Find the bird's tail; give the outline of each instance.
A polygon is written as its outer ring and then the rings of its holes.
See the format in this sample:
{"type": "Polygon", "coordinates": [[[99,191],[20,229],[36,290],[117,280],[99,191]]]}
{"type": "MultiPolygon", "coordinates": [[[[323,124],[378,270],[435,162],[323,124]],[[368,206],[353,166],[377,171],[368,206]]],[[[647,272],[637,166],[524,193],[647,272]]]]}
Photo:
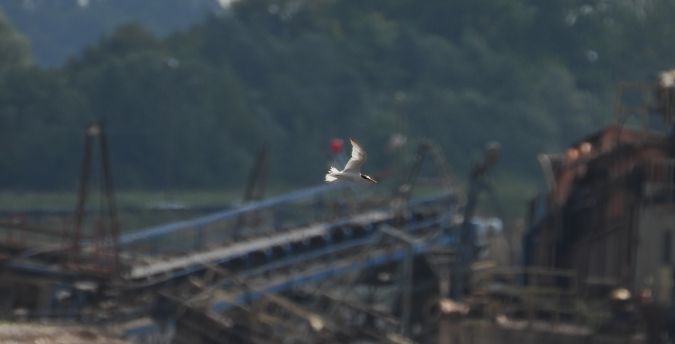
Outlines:
{"type": "Polygon", "coordinates": [[[328,182],[333,182],[337,180],[337,178],[333,175],[335,174],[339,172],[339,171],[337,168],[333,167],[331,167],[328,172],[325,176],[325,181],[328,182]]]}

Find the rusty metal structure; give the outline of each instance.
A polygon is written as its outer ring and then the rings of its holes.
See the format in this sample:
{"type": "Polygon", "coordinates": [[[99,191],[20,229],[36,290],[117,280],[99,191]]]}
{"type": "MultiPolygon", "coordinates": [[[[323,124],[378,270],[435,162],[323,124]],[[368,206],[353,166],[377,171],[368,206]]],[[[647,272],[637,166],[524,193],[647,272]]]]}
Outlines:
{"type": "Polygon", "coordinates": [[[31,218],[25,214],[15,214],[0,221],[0,227],[6,235],[1,243],[4,250],[13,253],[5,258],[11,260],[32,259],[43,264],[59,265],[62,271],[95,275],[99,278],[115,278],[119,272],[120,265],[118,243],[119,227],[108,154],[108,144],[103,125],[99,122],[94,122],[86,127],[84,138],[84,150],[82,158],[76,207],[74,211],[57,211],[42,217],[35,216],[31,218]],[[98,192],[92,192],[92,185],[99,188],[98,192]]]}
{"type": "Polygon", "coordinates": [[[673,280],[675,224],[675,137],[673,131],[673,101],[675,95],[674,70],[660,74],[656,81],[644,83],[625,83],[620,85],[616,110],[617,124],[603,129],[574,143],[564,153],[539,155],[539,159],[548,188],[530,203],[529,227],[524,239],[524,258],[526,266],[552,267],[572,270],[577,274],[579,286],[590,296],[594,291],[622,287],[635,292],[646,288],[654,291],[666,305],[670,302],[673,280]],[[640,119],[638,128],[630,128],[628,124],[631,117],[640,119]]]}
{"type": "Polygon", "coordinates": [[[73,230],[71,237],[71,246],[67,263],[75,270],[87,271],[109,277],[115,276],[120,268],[118,244],[119,226],[109,159],[108,144],[103,122],[92,122],[85,131],[84,151],[81,166],[81,172],[73,230]],[[100,165],[99,172],[99,193],[102,199],[99,203],[100,207],[97,218],[93,220],[93,230],[86,231],[84,226],[87,213],[86,205],[90,192],[90,182],[92,178],[94,167],[94,155],[98,148],[100,165]],[[82,242],[87,242],[89,247],[83,247],[82,242]]]}

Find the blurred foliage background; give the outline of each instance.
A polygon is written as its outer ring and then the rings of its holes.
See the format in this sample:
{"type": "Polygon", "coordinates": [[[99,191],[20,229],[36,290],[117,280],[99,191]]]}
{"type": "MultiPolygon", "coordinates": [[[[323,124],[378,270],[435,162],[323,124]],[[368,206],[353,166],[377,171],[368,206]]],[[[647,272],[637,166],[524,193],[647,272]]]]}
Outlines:
{"type": "Polygon", "coordinates": [[[242,0],[229,3],[213,0],[0,0],[0,119],[0,189],[40,191],[75,190],[83,141],[83,130],[89,120],[104,119],[108,130],[114,179],[119,189],[241,189],[256,152],[267,142],[270,146],[270,185],[285,188],[321,183],[329,159],[328,142],[331,137],[358,137],[370,153],[369,171],[378,171],[401,163],[401,156],[385,149],[393,133],[406,135],[411,153],[415,142],[428,139],[441,145],[455,174],[462,180],[488,140],[500,141],[504,150],[495,176],[509,199],[526,200],[540,179],[535,154],[560,148],[610,122],[615,85],[620,80],[645,79],[675,64],[675,21],[673,0],[425,0],[242,0]]]}

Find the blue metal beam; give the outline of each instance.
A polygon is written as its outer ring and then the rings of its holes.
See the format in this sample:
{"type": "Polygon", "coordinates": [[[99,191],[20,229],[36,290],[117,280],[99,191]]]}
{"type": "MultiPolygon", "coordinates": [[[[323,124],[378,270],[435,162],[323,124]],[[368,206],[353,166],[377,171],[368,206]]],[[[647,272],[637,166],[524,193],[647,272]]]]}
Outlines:
{"type": "MultiPolygon", "coordinates": [[[[336,277],[343,274],[359,271],[397,261],[404,259],[406,256],[408,248],[404,247],[391,251],[385,251],[368,257],[364,260],[354,261],[349,264],[344,265],[332,265],[325,268],[294,276],[289,276],[289,278],[282,282],[270,284],[260,289],[247,291],[239,294],[235,299],[230,302],[223,300],[217,301],[212,304],[210,308],[211,312],[220,313],[262,298],[266,294],[280,293],[310,283],[314,283],[336,277]]],[[[412,246],[413,254],[418,255],[425,253],[434,247],[451,245],[455,242],[455,236],[446,234],[429,241],[418,243],[412,246]]]]}
{"type": "MultiPolygon", "coordinates": [[[[245,271],[236,275],[240,278],[247,278],[272,272],[276,270],[295,265],[299,265],[305,262],[311,261],[347,250],[375,243],[379,237],[375,235],[371,235],[364,237],[350,240],[345,242],[330,244],[325,247],[308,252],[292,255],[292,256],[276,260],[273,262],[259,267],[252,270],[245,271]]],[[[446,214],[442,214],[435,218],[406,225],[401,229],[408,233],[413,233],[422,229],[441,224],[451,218],[446,214]]]]}
{"type": "Polygon", "coordinates": [[[323,193],[347,188],[349,185],[345,183],[333,183],[329,184],[323,184],[283,194],[279,196],[256,202],[249,203],[237,208],[225,210],[193,219],[165,224],[142,229],[137,231],[120,236],[119,241],[120,246],[128,245],[137,241],[149,239],[156,237],[196,228],[197,227],[211,224],[236,217],[246,213],[276,206],[286,202],[297,201],[313,197],[323,193]]]}

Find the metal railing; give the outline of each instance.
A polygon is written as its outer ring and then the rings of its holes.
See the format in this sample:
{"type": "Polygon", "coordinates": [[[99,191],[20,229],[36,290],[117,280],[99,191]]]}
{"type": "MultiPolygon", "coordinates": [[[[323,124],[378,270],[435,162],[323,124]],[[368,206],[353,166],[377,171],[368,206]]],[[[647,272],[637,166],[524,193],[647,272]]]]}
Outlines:
{"type": "Polygon", "coordinates": [[[510,267],[500,268],[489,266],[473,271],[472,289],[474,292],[471,300],[482,307],[486,315],[493,318],[501,315],[531,321],[544,319],[556,323],[563,322],[579,322],[582,317],[577,306],[579,299],[578,279],[575,272],[568,270],[538,267],[510,267]]]}
{"type": "Polygon", "coordinates": [[[671,202],[675,201],[675,159],[663,159],[648,163],[645,167],[646,174],[643,186],[643,196],[649,201],[660,201],[671,202]]]}

